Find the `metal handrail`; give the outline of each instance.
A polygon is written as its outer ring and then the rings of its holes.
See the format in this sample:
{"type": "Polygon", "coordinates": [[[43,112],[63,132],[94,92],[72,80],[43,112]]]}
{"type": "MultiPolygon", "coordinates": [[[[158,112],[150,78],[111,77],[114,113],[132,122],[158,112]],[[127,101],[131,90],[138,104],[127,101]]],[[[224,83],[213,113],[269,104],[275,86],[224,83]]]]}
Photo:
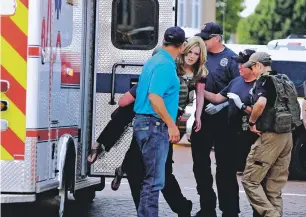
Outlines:
{"type": "Polygon", "coordinates": [[[112,71],[111,84],[111,95],[109,104],[111,105],[115,105],[116,104],[115,99],[115,88],[116,72],[116,68],[117,70],[118,66],[121,66],[123,68],[127,66],[137,66],[142,67],[143,65],[143,63],[135,63],[121,62],[117,62],[119,63],[115,63],[112,67],[112,71]]]}

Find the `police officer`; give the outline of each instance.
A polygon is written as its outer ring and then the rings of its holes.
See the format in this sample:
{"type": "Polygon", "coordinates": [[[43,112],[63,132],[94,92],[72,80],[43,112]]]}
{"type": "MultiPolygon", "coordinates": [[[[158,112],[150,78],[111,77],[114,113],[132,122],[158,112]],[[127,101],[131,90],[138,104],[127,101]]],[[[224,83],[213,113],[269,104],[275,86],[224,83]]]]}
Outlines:
{"type": "Polygon", "coordinates": [[[261,135],[252,146],[251,151],[248,156],[245,170],[243,175],[242,182],[244,188],[250,203],[253,208],[257,211],[260,216],[273,217],[278,217],[282,216],[282,202],[281,191],[287,182],[289,172],[288,170],[290,162],[292,145],[292,134],[290,130],[280,133],[275,131],[276,127],[274,120],[270,119],[274,116],[275,109],[274,108],[277,97],[276,89],[270,75],[272,71],[271,66],[272,61],[269,54],[262,52],[255,52],[250,58],[248,62],[244,64],[244,67],[250,67],[257,78],[256,84],[253,90],[253,100],[255,103],[249,121],[250,130],[255,133],[261,135]]]}
{"type": "Polygon", "coordinates": [[[251,145],[255,142],[258,136],[256,134],[249,131],[248,123],[249,115],[252,109],[251,106],[251,96],[250,92],[253,87],[256,78],[252,72],[250,68],[244,68],[242,64],[246,63],[251,55],[256,52],[253,50],[247,49],[239,53],[238,57],[237,55],[232,57],[239,65],[240,75],[231,81],[228,86],[223,89],[220,93],[216,94],[204,90],[205,99],[217,104],[223,103],[229,99],[229,107],[228,118],[229,130],[231,138],[229,141],[235,141],[232,148],[235,149],[236,147],[236,156],[232,155],[233,159],[237,159],[237,163],[238,171],[243,171],[247,156],[250,150],[251,145]]]}
{"type": "MultiPolygon", "coordinates": [[[[211,165],[210,152],[214,144],[217,167],[216,179],[219,201],[219,205],[220,209],[223,213],[223,217],[237,217],[239,212],[239,189],[236,178],[236,165],[231,156],[235,152],[228,140],[229,136],[228,127],[228,112],[227,103],[220,106],[209,105],[215,108],[213,114],[208,114],[207,112],[203,112],[201,117],[202,121],[202,125],[201,130],[197,132],[193,129],[191,136],[191,145],[194,164],[193,169],[197,185],[197,190],[200,197],[200,205],[201,209],[195,216],[216,217],[216,195],[213,189],[213,178],[211,172],[211,165]]],[[[211,22],[203,25],[201,32],[196,35],[204,40],[208,51],[207,60],[207,67],[209,72],[206,83],[205,89],[210,92],[214,93],[218,93],[230,83],[235,77],[239,76],[239,72],[238,63],[230,57],[237,55],[234,52],[222,44],[222,37],[223,31],[219,24],[211,22]]],[[[205,99],[205,107],[211,102],[205,99]]]]}

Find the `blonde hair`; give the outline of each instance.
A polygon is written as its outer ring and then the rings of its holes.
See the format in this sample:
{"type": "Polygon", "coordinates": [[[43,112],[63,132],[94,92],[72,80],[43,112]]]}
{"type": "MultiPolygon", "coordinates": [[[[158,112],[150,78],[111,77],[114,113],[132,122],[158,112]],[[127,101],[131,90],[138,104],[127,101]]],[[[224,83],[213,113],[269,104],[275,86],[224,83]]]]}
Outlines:
{"type": "Polygon", "coordinates": [[[199,47],[200,49],[200,53],[198,61],[193,65],[193,71],[194,77],[193,75],[192,83],[196,83],[201,77],[206,77],[208,74],[208,70],[205,65],[205,64],[207,60],[207,50],[202,38],[197,36],[192,36],[185,45],[181,55],[179,56],[177,61],[178,75],[181,76],[185,74],[183,67],[184,67],[184,57],[188,55],[189,51],[195,47],[199,47]]]}

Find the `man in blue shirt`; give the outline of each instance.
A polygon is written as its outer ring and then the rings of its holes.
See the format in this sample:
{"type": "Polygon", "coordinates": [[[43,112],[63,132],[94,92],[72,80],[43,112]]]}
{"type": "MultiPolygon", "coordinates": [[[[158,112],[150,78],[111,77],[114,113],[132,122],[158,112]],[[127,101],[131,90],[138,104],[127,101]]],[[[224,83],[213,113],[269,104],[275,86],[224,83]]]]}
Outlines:
{"type": "MultiPolygon", "coordinates": [[[[213,178],[211,172],[211,164],[210,153],[213,145],[214,147],[217,166],[216,180],[220,210],[223,212],[223,217],[238,217],[239,209],[239,189],[236,178],[236,165],[231,156],[235,150],[228,140],[229,136],[228,127],[228,114],[227,103],[220,105],[213,105],[209,100],[205,100],[204,107],[209,106],[202,113],[202,126],[201,130],[197,132],[193,130],[191,136],[191,145],[194,164],[193,170],[197,184],[197,190],[200,197],[200,205],[201,209],[195,216],[216,217],[216,195],[213,189],[213,178]]],[[[211,22],[203,25],[201,32],[196,36],[200,36],[204,41],[208,50],[207,61],[208,74],[205,89],[210,92],[217,94],[229,84],[231,80],[239,76],[239,70],[238,63],[231,58],[237,54],[222,44],[222,37],[223,31],[219,24],[211,22]]]]}
{"type": "MultiPolygon", "coordinates": [[[[249,115],[252,109],[251,106],[251,94],[250,92],[254,85],[256,78],[252,73],[251,69],[243,67],[243,64],[247,62],[252,54],[256,52],[254,50],[247,49],[239,53],[239,56],[234,56],[233,59],[239,63],[240,71],[240,75],[231,81],[228,86],[223,89],[220,93],[216,94],[206,91],[204,91],[205,99],[206,99],[215,104],[219,104],[224,102],[228,100],[229,104],[228,109],[228,123],[229,127],[228,130],[230,133],[228,141],[234,141],[231,148],[236,151],[236,155],[232,151],[232,161],[228,163],[231,164],[238,162],[237,167],[238,171],[243,171],[246,161],[247,156],[250,150],[251,145],[255,142],[257,138],[257,134],[253,133],[249,131],[248,123],[249,115]]],[[[237,171],[233,171],[233,175],[234,173],[237,171]]]]}
{"type": "Polygon", "coordinates": [[[159,191],[164,188],[165,172],[165,165],[169,148],[169,140],[173,143],[179,142],[180,134],[175,122],[178,109],[180,83],[177,76],[175,60],[182,50],[185,42],[185,32],[179,27],[169,27],[164,34],[163,49],[161,50],[145,63],[143,67],[142,73],[139,78],[134,109],[136,116],[133,126],[134,134],[141,151],[144,170],[144,178],[142,185],[140,196],[140,203],[138,209],[138,217],[158,217],[158,207],[159,191]]]}

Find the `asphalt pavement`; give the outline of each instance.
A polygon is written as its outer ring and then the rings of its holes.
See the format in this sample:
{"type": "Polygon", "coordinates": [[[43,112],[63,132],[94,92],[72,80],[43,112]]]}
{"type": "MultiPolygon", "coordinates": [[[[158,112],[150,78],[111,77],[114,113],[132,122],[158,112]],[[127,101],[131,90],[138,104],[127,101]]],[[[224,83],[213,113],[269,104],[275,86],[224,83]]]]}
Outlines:
{"type": "MultiPolygon", "coordinates": [[[[112,179],[107,177],[105,189],[101,192],[96,192],[96,197],[92,203],[80,203],[75,201],[71,195],[69,195],[68,210],[68,217],[128,217],[136,216],[136,211],[132,199],[129,186],[126,179],[123,179],[120,187],[118,191],[111,190],[110,184],[112,179]]],[[[174,172],[182,189],[183,194],[189,199],[193,201],[193,208],[192,213],[195,214],[199,209],[199,197],[196,190],[196,185],[192,169],[192,160],[190,147],[186,146],[174,146],[174,172]]],[[[58,212],[59,202],[58,198],[48,198],[34,203],[24,204],[1,205],[1,217],[58,217],[58,212]]],[[[284,209],[284,217],[290,216],[299,217],[306,217],[306,181],[289,181],[283,191],[284,209]]],[[[240,181],[241,177],[238,176],[240,188],[240,204],[241,212],[240,217],[252,217],[252,211],[245,194],[240,181]]],[[[173,213],[160,193],[160,210],[159,212],[161,217],[176,217],[177,215],[173,213]]],[[[215,173],[215,167],[214,152],[211,153],[213,173],[215,173]]],[[[217,208],[218,216],[221,216],[221,212],[217,208]]],[[[216,189],[215,183],[214,188],[216,189]]]]}

